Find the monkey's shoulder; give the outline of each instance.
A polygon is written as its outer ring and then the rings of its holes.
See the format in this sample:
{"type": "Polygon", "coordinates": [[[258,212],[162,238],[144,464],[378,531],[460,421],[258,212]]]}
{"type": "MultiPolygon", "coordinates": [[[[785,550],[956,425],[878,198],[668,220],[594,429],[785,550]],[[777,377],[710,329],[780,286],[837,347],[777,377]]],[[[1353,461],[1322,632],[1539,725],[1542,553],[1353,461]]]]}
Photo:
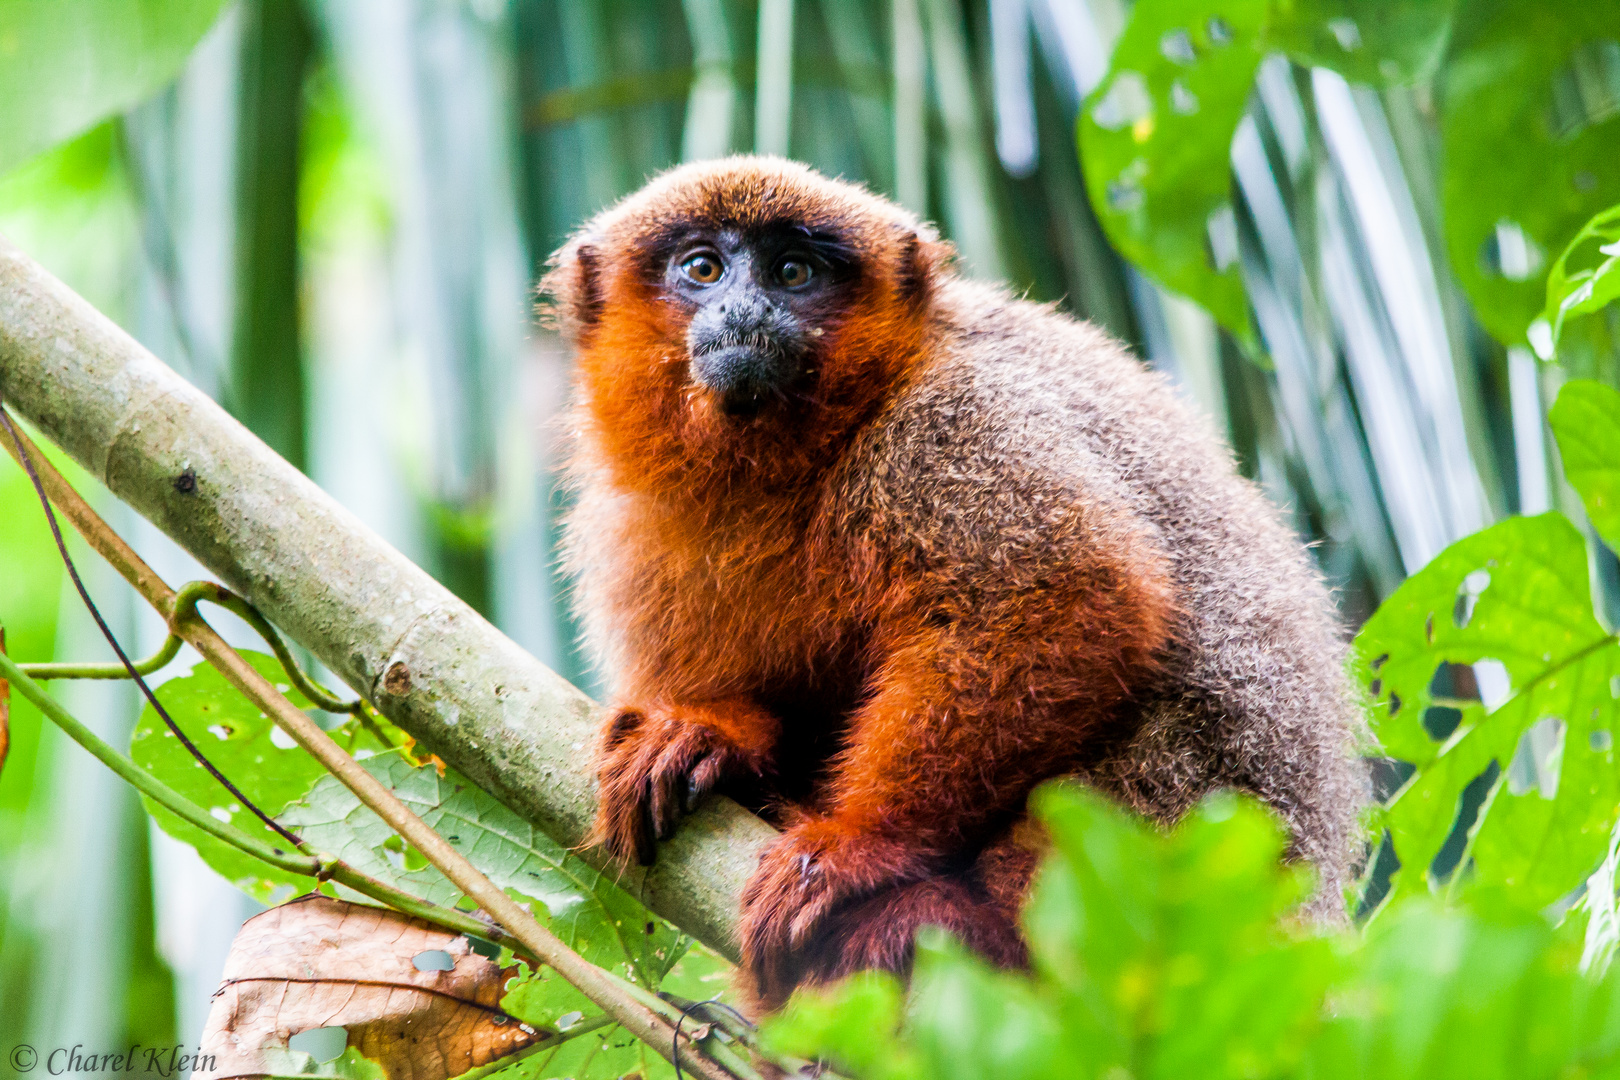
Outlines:
{"type": "Polygon", "coordinates": [[[1047,579],[1102,549],[1157,544],[1156,527],[1136,510],[1139,500],[1132,488],[1143,439],[1106,399],[1128,402],[1166,390],[1102,332],[1037,306],[1016,301],[988,288],[957,286],[945,297],[931,328],[927,362],[915,370],[850,448],[828,494],[845,535],[888,556],[982,583],[988,569],[1012,582],[1047,579]]]}
{"type": "Polygon", "coordinates": [[[1001,531],[1025,526],[1048,533],[1088,509],[1141,505],[1144,495],[1192,467],[1211,462],[1230,473],[1230,455],[1207,424],[1186,407],[1158,374],[1148,370],[1103,331],[1041,305],[1015,299],[991,287],[956,280],[939,302],[926,361],[914,371],[853,447],[849,481],[853,500],[888,504],[1001,531]]]}

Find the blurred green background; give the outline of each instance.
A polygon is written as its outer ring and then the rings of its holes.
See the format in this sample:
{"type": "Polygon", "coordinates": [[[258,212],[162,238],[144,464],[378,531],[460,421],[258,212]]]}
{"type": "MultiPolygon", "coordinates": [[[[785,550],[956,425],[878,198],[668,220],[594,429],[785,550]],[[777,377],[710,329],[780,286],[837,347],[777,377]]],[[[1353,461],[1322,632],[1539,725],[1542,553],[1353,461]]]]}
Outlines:
{"type": "MultiPolygon", "coordinates": [[[[389,540],[570,679],[592,690],[551,554],[561,495],[550,477],[569,358],[530,318],[534,285],[549,255],[584,218],[674,163],[751,149],[786,154],[871,186],[938,222],[971,273],[1100,323],[1127,341],[1227,430],[1243,470],[1263,485],[1309,541],[1353,628],[1403,579],[1450,542],[1510,513],[1581,509],[1561,482],[1542,416],[1567,372],[1616,382],[1614,309],[1565,345],[1561,367],[1539,362],[1529,324],[1546,266],[1585,217],[1615,199],[1620,62],[1612,3],[1551,15],[1535,2],[1302,4],[1321,33],[1300,41],[1260,28],[1269,5],[1060,0],[257,0],[119,4],[106,0],[0,0],[0,230],[228,408],[389,540]],[[1142,97],[1162,91],[1181,123],[1145,175],[1142,97]],[[1248,58],[1231,76],[1179,74],[1193,56],[1230,47],[1248,58]],[[78,65],[44,65],[69,37],[78,65]]],[[[132,795],[18,705],[12,754],[0,784],[0,1044],[163,1043],[197,1036],[230,939],[250,903],[148,824],[132,795]]],[[[103,649],[64,580],[26,481],[0,461],[0,614],[17,658],[101,658],[103,649]]],[[[151,651],[163,631],[89,558],[89,584],[136,652],[151,651]]],[[[136,714],[126,687],[64,689],[75,712],[122,745],[136,714]]],[[[103,511],[172,582],[202,575],[181,551],[103,496],[103,511]]],[[[1594,547],[1603,603],[1616,614],[1620,571],[1594,547]]]]}

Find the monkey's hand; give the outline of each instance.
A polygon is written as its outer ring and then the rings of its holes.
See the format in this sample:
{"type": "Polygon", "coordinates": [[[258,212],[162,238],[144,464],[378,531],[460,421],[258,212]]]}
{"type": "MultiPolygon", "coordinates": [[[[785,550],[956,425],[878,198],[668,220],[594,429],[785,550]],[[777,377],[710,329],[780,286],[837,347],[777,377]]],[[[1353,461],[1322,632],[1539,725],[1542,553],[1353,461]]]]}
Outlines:
{"type": "Polygon", "coordinates": [[[931,877],[934,869],[922,852],[895,839],[855,829],[835,819],[807,819],[784,833],[761,857],[760,866],[743,892],[739,934],[744,966],[752,980],[752,988],[761,1006],[771,1011],[783,1005],[796,985],[825,981],[844,973],[838,916],[850,905],[878,891],[931,877]]]}
{"type": "Polygon", "coordinates": [[[606,724],[597,758],[599,806],[590,842],[604,844],[616,858],[651,866],[656,856],[656,842],[670,837],[682,813],[689,813],[724,778],[739,775],[763,775],[769,768],[777,721],[750,702],[729,699],[685,707],[654,706],[618,708],[606,724]]]}

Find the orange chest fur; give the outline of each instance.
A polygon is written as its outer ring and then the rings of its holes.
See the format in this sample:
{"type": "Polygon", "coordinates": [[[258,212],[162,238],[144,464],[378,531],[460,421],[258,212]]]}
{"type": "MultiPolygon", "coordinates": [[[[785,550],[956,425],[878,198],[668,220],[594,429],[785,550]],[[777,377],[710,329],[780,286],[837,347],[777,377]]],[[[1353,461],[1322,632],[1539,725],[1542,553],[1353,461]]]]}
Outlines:
{"type": "Polygon", "coordinates": [[[631,620],[656,635],[660,644],[683,641],[681,661],[657,673],[667,692],[679,688],[710,696],[739,692],[768,692],[780,685],[797,683],[849,653],[861,630],[852,623],[847,595],[852,581],[844,563],[819,536],[810,512],[791,508],[776,513],[704,520],[697,514],[648,513],[622,536],[630,549],[620,553],[624,564],[642,566],[644,577],[621,601],[632,606],[655,604],[661,609],[631,620]]]}

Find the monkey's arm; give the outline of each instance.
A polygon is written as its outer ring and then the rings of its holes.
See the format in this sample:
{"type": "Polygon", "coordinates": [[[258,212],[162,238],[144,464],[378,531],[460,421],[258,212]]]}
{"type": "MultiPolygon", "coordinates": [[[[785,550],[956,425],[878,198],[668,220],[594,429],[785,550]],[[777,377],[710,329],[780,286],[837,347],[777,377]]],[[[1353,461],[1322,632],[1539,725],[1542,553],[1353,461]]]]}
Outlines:
{"type": "Polygon", "coordinates": [[[689,812],[722,778],[741,773],[760,775],[768,770],[779,731],[779,720],[745,695],[702,702],[670,703],[618,707],[604,727],[598,751],[599,805],[591,842],[605,844],[618,858],[634,858],[642,865],[651,865],[656,855],[655,841],[668,838],[682,812],[689,812]]]}
{"type": "MultiPolygon", "coordinates": [[[[757,992],[766,1005],[779,1004],[798,981],[827,979],[874,962],[874,956],[846,957],[849,941],[873,941],[869,928],[849,926],[844,913],[868,897],[897,896],[910,886],[956,888],[963,905],[976,906],[953,880],[991,836],[1021,812],[1029,790],[1041,780],[1067,771],[1077,752],[1149,671],[1167,630],[1164,582],[1142,578],[1087,598],[1086,608],[1027,600],[991,606],[970,627],[931,628],[925,621],[890,650],[871,680],[823,803],[825,812],[796,824],[767,852],[744,897],[740,938],[757,992]]],[[[893,920],[879,954],[882,958],[907,952],[915,927],[893,920]]],[[[981,917],[965,909],[951,914],[956,925],[981,917]]]]}

